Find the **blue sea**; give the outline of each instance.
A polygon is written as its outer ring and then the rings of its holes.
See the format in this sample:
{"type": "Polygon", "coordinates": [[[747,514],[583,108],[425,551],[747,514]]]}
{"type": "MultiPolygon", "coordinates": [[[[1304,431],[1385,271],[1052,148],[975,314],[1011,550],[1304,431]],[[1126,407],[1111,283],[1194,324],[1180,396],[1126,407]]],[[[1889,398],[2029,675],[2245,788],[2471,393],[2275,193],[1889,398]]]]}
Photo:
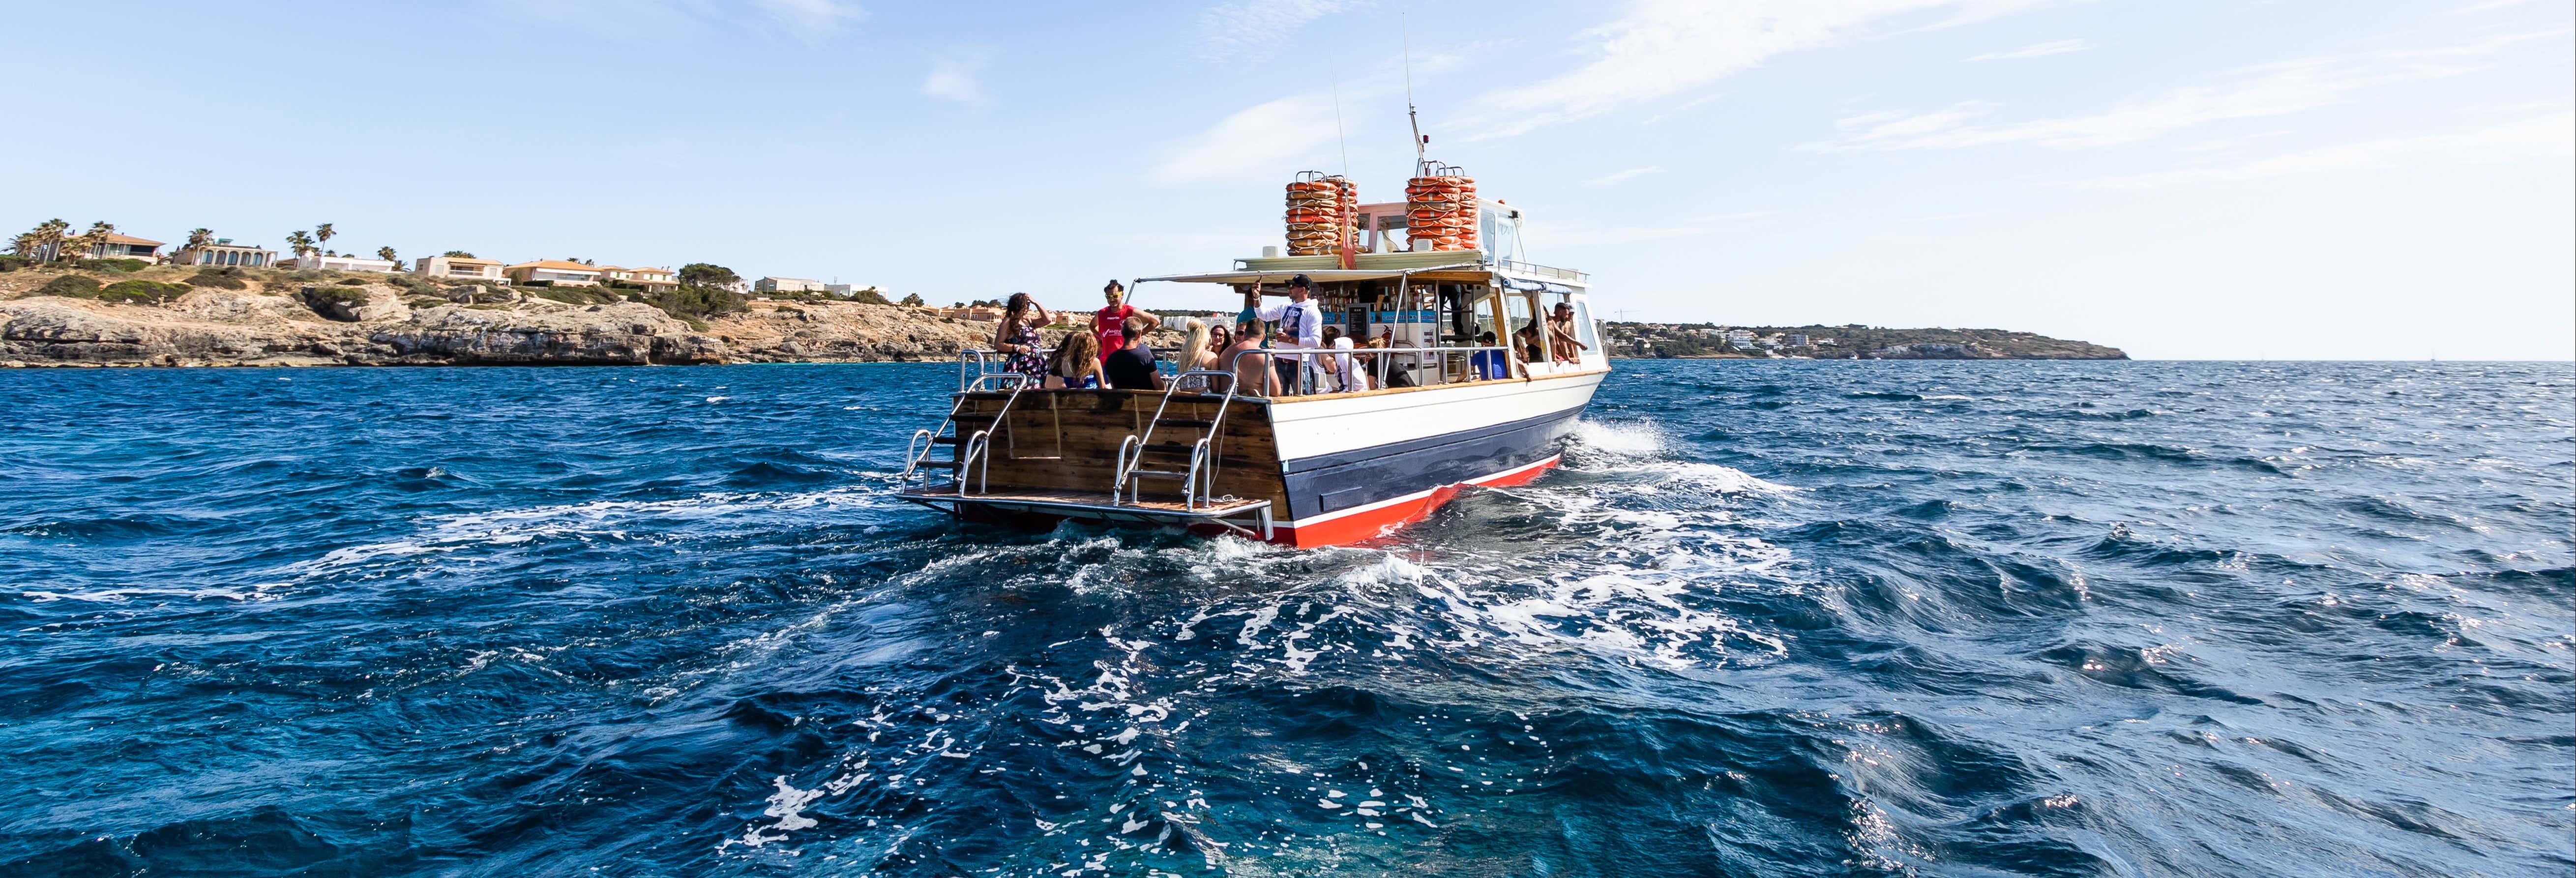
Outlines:
{"type": "Polygon", "coordinates": [[[936,423],[955,372],[947,365],[275,370],[7,370],[0,384],[0,875],[1796,876],[2567,876],[2576,866],[2576,370],[2568,364],[1626,361],[1600,392],[1561,469],[1526,487],[1469,491],[1430,520],[1371,545],[1306,552],[1144,528],[978,529],[889,498],[907,435],[936,423]]]}

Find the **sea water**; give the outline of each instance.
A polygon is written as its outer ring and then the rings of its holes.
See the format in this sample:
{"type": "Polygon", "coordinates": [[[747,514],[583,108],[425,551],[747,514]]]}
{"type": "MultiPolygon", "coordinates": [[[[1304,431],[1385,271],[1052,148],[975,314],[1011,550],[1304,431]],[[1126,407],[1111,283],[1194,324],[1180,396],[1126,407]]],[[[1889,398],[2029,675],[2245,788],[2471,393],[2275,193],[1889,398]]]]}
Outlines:
{"type": "Polygon", "coordinates": [[[2333,875],[2568,875],[2576,813],[2576,572],[2570,572],[2576,373],[2568,364],[1631,362],[1605,383],[1559,470],[1526,487],[1469,491],[1430,520],[1369,545],[1307,552],[1135,527],[972,528],[889,496],[907,435],[937,422],[954,370],[941,365],[321,370],[19,370],[0,382],[0,873],[45,875],[2333,875]]]}

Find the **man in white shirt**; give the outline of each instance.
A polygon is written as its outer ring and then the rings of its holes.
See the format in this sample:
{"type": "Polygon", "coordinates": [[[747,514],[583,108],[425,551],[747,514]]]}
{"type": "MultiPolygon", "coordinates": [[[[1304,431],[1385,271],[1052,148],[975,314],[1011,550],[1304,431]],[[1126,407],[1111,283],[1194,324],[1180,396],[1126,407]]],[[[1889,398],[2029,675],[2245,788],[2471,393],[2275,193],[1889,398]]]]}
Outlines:
{"type": "MultiPolygon", "coordinates": [[[[1311,279],[1300,273],[1288,282],[1289,303],[1260,307],[1258,317],[1277,324],[1275,351],[1308,351],[1320,349],[1323,321],[1319,306],[1311,300],[1311,279]]],[[[1276,355],[1273,360],[1280,373],[1282,388],[1290,395],[1308,393],[1317,364],[1311,355],[1276,355]]]]}

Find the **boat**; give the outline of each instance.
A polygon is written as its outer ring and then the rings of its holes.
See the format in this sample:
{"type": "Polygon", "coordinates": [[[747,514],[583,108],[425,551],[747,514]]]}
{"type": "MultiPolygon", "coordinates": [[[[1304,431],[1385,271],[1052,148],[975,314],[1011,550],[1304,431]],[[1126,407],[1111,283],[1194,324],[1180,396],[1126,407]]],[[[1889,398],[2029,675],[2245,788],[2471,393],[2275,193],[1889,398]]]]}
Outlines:
{"type": "MultiPolygon", "coordinates": [[[[1227,532],[1301,548],[1362,543],[1424,518],[1468,486],[1517,486],[1552,469],[1610,365],[1590,304],[1588,274],[1524,261],[1520,209],[1475,197],[1466,231],[1420,227],[1421,201],[1360,205],[1343,192],[1324,253],[1292,234],[1290,254],[1267,248],[1220,271],[1141,277],[1129,285],[1133,298],[1155,283],[1223,286],[1253,302],[1276,302],[1298,276],[1307,278],[1327,323],[1356,339],[1384,339],[1386,346],[1347,354],[1371,379],[1363,389],[1288,387],[1274,397],[1232,381],[1229,368],[1187,372],[1166,364],[1167,390],[1044,389],[981,349],[961,352],[950,410],[940,425],[913,433],[897,496],[971,520],[1045,523],[1063,519],[1181,526],[1204,532],[1227,532]],[[1543,322],[1532,349],[1514,335],[1562,304],[1571,307],[1575,350],[1561,351],[1543,322]]],[[[1297,185],[1291,186],[1291,220],[1300,218],[1297,185]]],[[[1445,171],[1418,165],[1416,182],[1445,171]]],[[[1308,353],[1308,363],[1339,355],[1308,353]]]]}

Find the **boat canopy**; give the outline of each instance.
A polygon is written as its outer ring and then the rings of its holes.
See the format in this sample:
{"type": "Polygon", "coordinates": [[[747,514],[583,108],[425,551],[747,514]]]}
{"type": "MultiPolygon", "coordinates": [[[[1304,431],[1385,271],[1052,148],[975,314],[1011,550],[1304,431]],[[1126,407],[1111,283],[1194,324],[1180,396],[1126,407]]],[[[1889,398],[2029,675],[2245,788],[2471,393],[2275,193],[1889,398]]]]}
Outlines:
{"type": "Polygon", "coordinates": [[[1544,292],[1566,294],[1581,292],[1577,288],[1557,283],[1518,278],[1505,274],[1497,273],[1496,277],[1505,288],[1525,292],[1544,292]]]}
{"type": "Polygon", "coordinates": [[[1480,261],[1448,265],[1401,269],[1381,268],[1359,269],[1320,269],[1256,271],[1242,270],[1214,273],[1164,276],[1137,278],[1138,283],[1151,281],[1168,282],[1234,284],[1282,282],[1301,273],[1318,283],[1330,283],[1384,279],[1436,271],[1482,270],[1487,267],[1480,261]]]}

